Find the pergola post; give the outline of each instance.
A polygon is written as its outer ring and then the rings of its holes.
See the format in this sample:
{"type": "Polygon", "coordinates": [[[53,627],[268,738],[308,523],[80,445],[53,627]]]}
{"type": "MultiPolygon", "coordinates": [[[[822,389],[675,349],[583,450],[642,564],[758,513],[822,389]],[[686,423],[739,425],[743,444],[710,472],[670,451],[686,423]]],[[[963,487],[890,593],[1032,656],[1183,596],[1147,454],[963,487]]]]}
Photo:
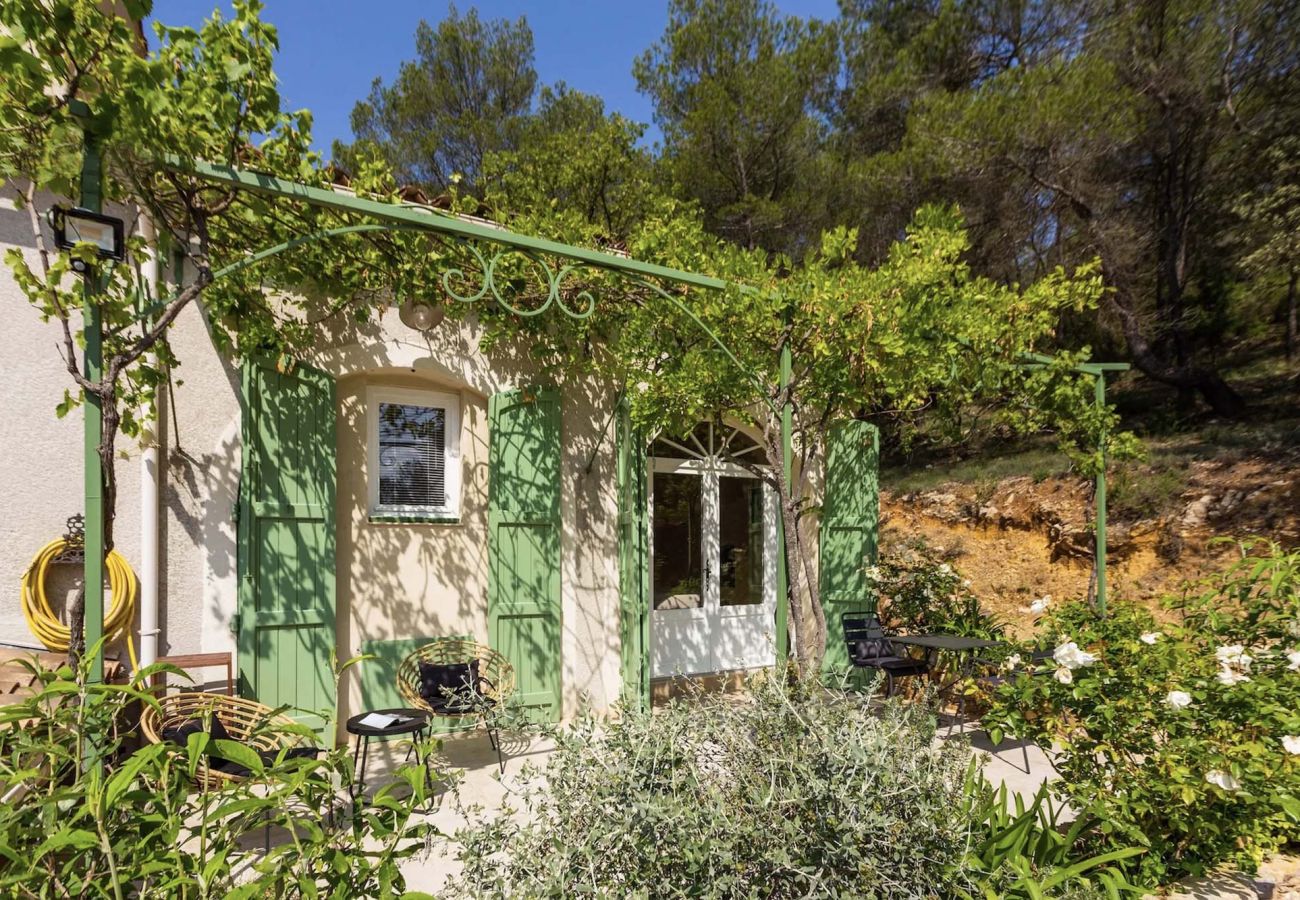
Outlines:
{"type": "MultiPolygon", "coordinates": [[[[97,394],[83,390],[84,398],[84,631],[85,649],[91,653],[88,681],[102,682],[104,670],[104,650],[103,646],[105,535],[103,463],[99,453],[102,436],[102,398],[97,394]]],[[[102,317],[97,295],[101,292],[100,273],[92,266],[83,275],[83,374],[89,382],[98,382],[102,377],[102,317]]],[[[94,133],[89,119],[90,109],[83,105],[77,112],[83,126],[84,144],[79,201],[80,207],[94,213],[102,213],[102,161],[98,135],[94,133]]]]}
{"type": "MultiPolygon", "coordinates": [[[[1103,423],[1097,452],[1098,462],[1095,485],[1096,522],[1095,527],[1096,609],[1099,615],[1105,615],[1107,598],[1107,533],[1106,466],[1107,460],[1106,447],[1108,437],[1103,423]]],[[[1104,411],[1105,406],[1105,372],[1099,369],[1095,374],[1095,402],[1098,412],[1104,411]]]]}

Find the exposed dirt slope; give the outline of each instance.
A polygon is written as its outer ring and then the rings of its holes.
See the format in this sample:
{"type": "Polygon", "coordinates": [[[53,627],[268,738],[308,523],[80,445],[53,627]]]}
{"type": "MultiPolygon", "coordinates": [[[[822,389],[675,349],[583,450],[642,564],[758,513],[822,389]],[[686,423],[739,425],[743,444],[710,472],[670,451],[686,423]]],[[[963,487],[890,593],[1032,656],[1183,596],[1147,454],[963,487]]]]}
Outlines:
{"type": "MultiPolygon", "coordinates": [[[[946,482],[933,489],[903,493],[886,491],[882,494],[883,545],[922,537],[943,552],[968,579],[987,607],[1022,632],[1029,628],[1028,604],[1036,597],[1075,598],[1086,595],[1091,577],[1093,540],[1091,483],[1075,478],[1018,476],[995,482],[946,482]]],[[[1109,546],[1110,595],[1151,601],[1180,589],[1187,581],[1222,566],[1234,546],[1210,542],[1215,536],[1268,536],[1290,546],[1300,545],[1300,450],[1287,447],[1260,454],[1239,452],[1216,459],[1189,459],[1180,468],[1174,490],[1165,500],[1157,516],[1127,519],[1122,508],[1110,519],[1109,546]]],[[[1149,466],[1130,466],[1126,473],[1130,485],[1160,476],[1149,466]]]]}

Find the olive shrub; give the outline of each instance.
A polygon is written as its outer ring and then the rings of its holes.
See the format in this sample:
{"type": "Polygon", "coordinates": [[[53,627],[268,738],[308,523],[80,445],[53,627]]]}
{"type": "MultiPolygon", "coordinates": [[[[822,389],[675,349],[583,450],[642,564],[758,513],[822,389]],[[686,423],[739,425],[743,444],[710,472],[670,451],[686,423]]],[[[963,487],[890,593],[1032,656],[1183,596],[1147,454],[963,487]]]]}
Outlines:
{"type": "Polygon", "coordinates": [[[1059,833],[1040,796],[1027,809],[985,783],[962,740],[937,740],[934,715],[926,704],[875,699],[759,675],[741,696],[699,696],[651,713],[628,713],[616,722],[586,720],[555,733],[557,748],[543,772],[525,780],[516,806],[478,820],[456,835],[464,870],[450,890],[463,897],[597,897],[718,898],[852,897],[857,898],[1094,897],[1100,883],[1123,887],[1108,858],[1080,858],[1076,836],[1059,833]]]}

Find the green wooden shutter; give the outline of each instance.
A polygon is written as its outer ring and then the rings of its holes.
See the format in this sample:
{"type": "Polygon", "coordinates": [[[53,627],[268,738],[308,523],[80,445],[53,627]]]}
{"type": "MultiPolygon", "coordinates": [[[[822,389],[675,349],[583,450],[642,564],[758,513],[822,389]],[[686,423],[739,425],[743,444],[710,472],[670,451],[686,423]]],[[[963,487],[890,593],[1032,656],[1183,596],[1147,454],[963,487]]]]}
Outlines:
{"type": "Polygon", "coordinates": [[[533,719],[553,721],[561,714],[561,609],[560,520],[561,404],[557,390],[509,391],[489,398],[489,625],[491,645],[509,659],[516,669],[517,697],[533,719]]]}
{"type": "Polygon", "coordinates": [[[618,496],[621,666],[623,703],[630,709],[649,709],[649,642],[647,541],[646,448],[640,437],[632,428],[625,399],[618,412],[616,477],[618,496]]]}
{"type": "Polygon", "coordinates": [[[827,620],[827,648],[824,667],[831,672],[843,672],[849,664],[841,620],[842,613],[873,608],[875,600],[866,578],[865,569],[877,561],[879,509],[878,472],[879,440],[877,427],[869,423],[851,420],[833,425],[828,436],[825,490],[819,536],[821,597],[827,620]]]}
{"type": "Polygon", "coordinates": [[[331,651],[335,644],[335,563],[334,508],[336,484],[335,388],[332,376],[301,364],[286,374],[264,361],[248,361],[242,370],[242,423],[243,453],[238,517],[238,558],[239,574],[237,640],[241,693],[267,705],[291,707],[290,715],[320,731],[336,714],[336,683],[331,668],[331,651]]]}

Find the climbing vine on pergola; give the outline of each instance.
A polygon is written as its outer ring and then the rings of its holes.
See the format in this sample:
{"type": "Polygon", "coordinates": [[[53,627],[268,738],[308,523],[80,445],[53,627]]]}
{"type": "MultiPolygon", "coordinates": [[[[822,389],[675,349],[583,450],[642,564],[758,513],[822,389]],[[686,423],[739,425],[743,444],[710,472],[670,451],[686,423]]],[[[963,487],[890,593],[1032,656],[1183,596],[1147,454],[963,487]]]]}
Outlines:
{"type": "MultiPolygon", "coordinates": [[[[771,458],[774,486],[790,490],[798,462],[793,439],[796,399],[789,390],[794,364],[791,342],[780,334],[780,322],[773,322],[773,349],[780,378],[774,390],[748,369],[730,344],[694,310],[693,292],[704,291],[732,296],[728,303],[745,304],[758,298],[784,305],[776,282],[760,288],[719,277],[519,234],[490,223],[416,206],[403,205],[206,162],[187,166],[176,162],[174,168],[184,176],[272,199],[288,208],[312,211],[296,221],[312,221],[321,210],[331,214],[328,226],[288,238],[230,263],[212,273],[214,293],[227,281],[260,298],[268,285],[258,276],[259,265],[291,253],[308,254],[321,265],[349,239],[369,239],[370,249],[395,261],[404,255],[417,255],[426,277],[418,280],[377,276],[369,271],[357,279],[359,291],[369,290],[381,307],[401,302],[404,292],[455,307],[476,308],[482,317],[515,320],[513,327],[527,328],[549,312],[573,321],[587,347],[603,337],[596,314],[602,303],[644,307],[659,304],[686,319],[723,359],[753,385],[752,401],[779,430],[780,458],[771,458]]],[[[1078,362],[1021,352],[1014,362],[1025,369],[1067,368],[1092,380],[1098,409],[1104,408],[1105,373],[1126,368],[1123,364],[1078,362]]],[[[1097,598],[1100,609],[1105,605],[1105,465],[1100,460],[1093,469],[1097,482],[1097,598]]],[[[789,609],[789,552],[778,558],[778,652],[786,653],[786,619],[789,609]]],[[[783,534],[798,526],[796,520],[783,520],[783,534]]],[[[325,316],[339,313],[326,299],[325,316]]],[[[1104,455],[1104,435],[1097,452],[1104,455]]],[[[825,622],[818,638],[825,642],[825,622]]]]}

